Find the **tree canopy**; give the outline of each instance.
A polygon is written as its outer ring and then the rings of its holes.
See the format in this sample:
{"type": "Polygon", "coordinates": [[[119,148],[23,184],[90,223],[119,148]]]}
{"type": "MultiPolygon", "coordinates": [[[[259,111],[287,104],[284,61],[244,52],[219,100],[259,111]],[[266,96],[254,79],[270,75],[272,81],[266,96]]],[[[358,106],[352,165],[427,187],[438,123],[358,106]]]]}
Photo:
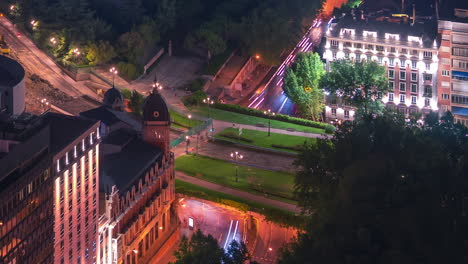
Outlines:
{"type": "Polygon", "coordinates": [[[188,263],[195,264],[243,264],[251,258],[244,243],[239,243],[233,239],[226,251],[223,248],[219,247],[216,239],[210,235],[205,235],[198,229],[189,240],[184,236],[181,241],[178,249],[174,254],[177,260],[172,264],[184,264],[188,263]]]}
{"type": "Polygon", "coordinates": [[[317,53],[299,53],[292,67],[288,68],[285,75],[283,88],[288,97],[297,105],[301,115],[307,118],[318,119],[324,107],[323,100],[324,96],[319,84],[322,77],[325,73],[324,64],[317,53]]]}
{"type": "Polygon", "coordinates": [[[388,83],[385,67],[379,65],[373,61],[354,62],[347,60],[339,60],[331,63],[331,71],[326,74],[322,80],[321,85],[323,89],[330,93],[330,95],[339,97],[347,103],[357,107],[357,115],[362,117],[371,114],[381,114],[383,110],[384,106],[378,99],[385,95],[391,90],[388,83]]]}
{"type": "Polygon", "coordinates": [[[460,124],[453,124],[453,117],[449,114],[436,122],[427,122],[424,126],[417,123],[406,123],[403,116],[390,111],[382,116],[368,116],[356,122],[345,121],[338,129],[333,139],[328,141],[319,139],[316,144],[309,144],[300,155],[296,164],[301,168],[296,177],[295,193],[300,204],[307,213],[315,212],[305,233],[299,235],[298,239],[284,248],[279,263],[345,263],[349,264],[360,263],[463,263],[463,246],[467,236],[466,202],[468,186],[468,129],[460,124]]]}

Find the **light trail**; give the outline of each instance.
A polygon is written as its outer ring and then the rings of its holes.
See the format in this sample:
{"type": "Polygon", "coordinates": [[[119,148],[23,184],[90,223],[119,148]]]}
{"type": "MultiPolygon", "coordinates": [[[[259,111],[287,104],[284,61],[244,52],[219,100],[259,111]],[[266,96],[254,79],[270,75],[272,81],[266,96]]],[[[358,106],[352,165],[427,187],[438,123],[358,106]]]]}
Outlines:
{"type": "Polygon", "coordinates": [[[288,100],[288,97],[285,96],[285,98],[282,104],[277,112],[280,113],[281,113],[282,110],[284,106],[288,100]]]}
{"type": "Polygon", "coordinates": [[[260,104],[265,100],[264,96],[254,108],[257,109],[260,104]]]}
{"type": "Polygon", "coordinates": [[[223,249],[226,249],[227,242],[228,242],[232,227],[233,221],[234,220],[231,220],[229,229],[228,234],[226,238],[226,239],[223,249]]]}
{"type": "Polygon", "coordinates": [[[240,221],[236,220],[236,225],[234,230],[233,239],[231,240],[236,240],[236,235],[238,227],[239,222],[240,221]]]}

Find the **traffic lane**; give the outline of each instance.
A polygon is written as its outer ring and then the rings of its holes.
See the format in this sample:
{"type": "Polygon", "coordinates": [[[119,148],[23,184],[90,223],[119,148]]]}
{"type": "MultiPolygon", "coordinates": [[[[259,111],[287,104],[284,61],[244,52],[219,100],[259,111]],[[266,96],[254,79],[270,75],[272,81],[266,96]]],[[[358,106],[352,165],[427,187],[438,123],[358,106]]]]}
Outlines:
{"type": "Polygon", "coordinates": [[[186,198],[179,202],[179,217],[184,228],[188,228],[189,222],[189,218],[193,218],[193,230],[200,229],[205,234],[211,234],[216,239],[217,239],[220,246],[226,248],[234,238],[239,242],[242,240],[244,229],[244,215],[240,213],[200,201],[188,198],[186,198]]]}

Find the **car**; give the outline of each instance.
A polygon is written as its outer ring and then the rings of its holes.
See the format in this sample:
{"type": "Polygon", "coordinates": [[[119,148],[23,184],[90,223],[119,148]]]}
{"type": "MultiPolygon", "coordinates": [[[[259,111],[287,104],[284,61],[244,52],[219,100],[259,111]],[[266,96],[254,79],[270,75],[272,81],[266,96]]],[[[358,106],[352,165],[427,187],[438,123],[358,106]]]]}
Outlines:
{"type": "Polygon", "coordinates": [[[18,37],[22,36],[21,35],[21,33],[17,32],[16,35],[18,37]]]}

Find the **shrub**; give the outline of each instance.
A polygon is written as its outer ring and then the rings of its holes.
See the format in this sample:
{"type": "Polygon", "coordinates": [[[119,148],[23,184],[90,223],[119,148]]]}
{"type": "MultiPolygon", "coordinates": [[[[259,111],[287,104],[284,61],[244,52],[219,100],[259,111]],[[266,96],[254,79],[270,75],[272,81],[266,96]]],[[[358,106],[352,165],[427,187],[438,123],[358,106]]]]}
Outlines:
{"type": "Polygon", "coordinates": [[[125,88],[121,90],[121,92],[123,96],[125,99],[129,99],[130,100],[132,94],[131,90],[125,88]]]}
{"type": "Polygon", "coordinates": [[[335,133],[336,129],[336,127],[332,125],[327,125],[325,128],[325,133],[330,134],[331,134],[335,133]]]}
{"type": "Polygon", "coordinates": [[[196,79],[190,82],[188,86],[188,89],[193,92],[201,91],[202,90],[205,83],[205,81],[204,80],[199,78],[200,79],[196,79]]]}
{"type": "Polygon", "coordinates": [[[117,65],[118,71],[119,69],[119,74],[125,78],[131,80],[133,80],[137,78],[141,75],[142,71],[141,67],[138,66],[134,64],[130,63],[123,62],[119,62],[117,65]]]}
{"type": "Polygon", "coordinates": [[[183,97],[182,100],[184,105],[187,106],[198,105],[202,103],[203,99],[204,99],[207,97],[206,93],[200,90],[195,92],[191,95],[183,97]]]}
{"type": "MultiPolygon", "coordinates": [[[[275,116],[271,116],[271,119],[287,122],[300,125],[324,129],[328,126],[330,126],[329,124],[317,122],[310,120],[299,118],[281,114],[276,114],[275,116]]],[[[238,105],[234,105],[217,103],[213,105],[215,108],[223,110],[228,111],[244,114],[253,116],[262,117],[267,118],[263,111],[255,109],[243,107],[238,105]]]]}
{"type": "Polygon", "coordinates": [[[231,139],[243,141],[248,143],[252,143],[253,141],[253,140],[246,138],[242,136],[239,136],[237,133],[233,132],[223,132],[225,133],[220,133],[219,136],[229,138],[231,139]]]}
{"type": "Polygon", "coordinates": [[[270,145],[274,148],[278,148],[283,149],[295,151],[301,151],[303,147],[302,145],[286,146],[287,145],[275,144],[270,145]]]}

